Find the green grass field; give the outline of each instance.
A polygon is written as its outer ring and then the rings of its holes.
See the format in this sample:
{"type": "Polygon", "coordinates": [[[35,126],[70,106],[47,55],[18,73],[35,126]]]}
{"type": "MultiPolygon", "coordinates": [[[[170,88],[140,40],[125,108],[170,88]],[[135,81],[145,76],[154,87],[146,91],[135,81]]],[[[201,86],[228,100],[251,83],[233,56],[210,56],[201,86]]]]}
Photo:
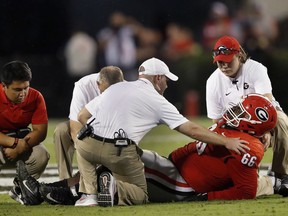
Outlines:
{"type": "Polygon", "coordinates": [[[177,203],[155,204],[150,204],[138,206],[127,206],[123,207],[119,206],[103,208],[104,207],[84,207],[64,206],[43,204],[36,206],[23,206],[10,199],[7,195],[1,195],[0,212],[0,216],[8,216],[12,215],[19,216],[49,216],[53,215],[86,216],[127,216],[131,215],[136,216],[180,216],[187,215],[194,216],[236,216],[240,215],[247,216],[272,216],[277,215],[282,216],[286,215],[288,211],[287,209],[288,199],[286,198],[280,198],[277,196],[265,197],[255,200],[231,201],[219,201],[201,202],[177,203]]]}
{"type": "MultiPolygon", "coordinates": [[[[227,201],[194,202],[184,203],[149,204],[140,206],[131,206],[123,207],[117,206],[112,208],[90,207],[58,206],[59,205],[52,206],[44,203],[38,206],[23,206],[17,203],[6,194],[0,194],[0,216],[8,216],[12,215],[21,216],[29,216],[62,215],[77,216],[81,215],[85,216],[96,215],[114,216],[139,215],[156,215],[186,215],[209,216],[213,215],[230,216],[243,215],[248,216],[252,215],[263,216],[280,215],[282,216],[288,213],[288,198],[283,198],[279,195],[267,196],[259,198],[255,200],[227,201]]],[[[159,126],[147,134],[140,146],[145,149],[155,150],[162,155],[168,155],[172,150],[189,142],[191,139],[174,131],[164,126],[159,126]]],[[[49,124],[49,130],[47,138],[44,143],[51,154],[50,164],[55,164],[55,157],[53,143],[53,138],[52,134],[56,124],[62,120],[51,120],[49,124]]],[[[192,120],[201,124],[206,127],[210,126],[210,121],[205,118],[192,119],[192,120]]],[[[271,150],[268,150],[265,154],[263,163],[271,163],[271,150]]]]}

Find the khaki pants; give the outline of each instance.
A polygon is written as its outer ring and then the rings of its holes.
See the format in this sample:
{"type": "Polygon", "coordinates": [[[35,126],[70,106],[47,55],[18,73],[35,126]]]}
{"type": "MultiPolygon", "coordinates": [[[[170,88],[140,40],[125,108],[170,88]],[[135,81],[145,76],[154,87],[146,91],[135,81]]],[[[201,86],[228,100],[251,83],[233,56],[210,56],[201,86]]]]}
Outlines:
{"type": "Polygon", "coordinates": [[[3,154],[1,148],[0,156],[1,160],[0,161],[0,169],[7,168],[15,167],[16,165],[16,161],[19,159],[23,160],[30,175],[37,179],[39,178],[44,171],[47,165],[50,158],[50,155],[44,145],[40,144],[38,145],[33,147],[31,151],[25,153],[17,158],[17,160],[11,161],[7,160],[7,159],[3,154]]]}
{"type": "Polygon", "coordinates": [[[281,111],[277,111],[278,119],[276,127],[275,127],[273,136],[271,138],[271,145],[273,149],[272,172],[273,171],[276,175],[278,174],[280,178],[284,174],[288,174],[288,118],[286,114],[285,113],[281,111]]]}
{"type": "Polygon", "coordinates": [[[72,177],[73,173],[73,157],[75,149],[74,147],[74,143],[72,139],[70,134],[70,130],[69,121],[65,121],[58,124],[55,129],[53,135],[55,152],[57,165],[58,167],[59,178],[60,180],[65,179],[72,177]]]}
{"type": "Polygon", "coordinates": [[[97,179],[96,168],[97,164],[101,164],[111,170],[116,180],[118,196],[119,198],[118,205],[130,205],[143,204],[148,202],[147,187],[144,171],[144,166],[139,156],[136,151],[136,145],[130,145],[127,147],[123,147],[120,156],[117,155],[118,149],[114,144],[102,142],[89,137],[83,139],[83,141],[77,139],[76,147],[78,167],[81,174],[80,179],[80,187],[79,191],[88,194],[97,194],[97,179]]]}
{"type": "Polygon", "coordinates": [[[264,195],[270,195],[274,194],[274,190],[273,186],[272,181],[271,181],[269,176],[259,176],[258,179],[257,189],[256,196],[257,197],[264,195]]]}

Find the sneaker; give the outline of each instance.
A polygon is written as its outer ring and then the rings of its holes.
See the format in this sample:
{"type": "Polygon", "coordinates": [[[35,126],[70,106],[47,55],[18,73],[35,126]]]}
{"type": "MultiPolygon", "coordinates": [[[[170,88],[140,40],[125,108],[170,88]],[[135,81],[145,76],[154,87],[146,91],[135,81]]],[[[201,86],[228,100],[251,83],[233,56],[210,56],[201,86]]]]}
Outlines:
{"type": "Polygon", "coordinates": [[[288,195],[288,176],[287,174],[283,176],[281,180],[281,185],[278,191],[278,194],[282,195],[283,197],[287,197],[288,195]]]}
{"type": "Polygon", "coordinates": [[[114,204],[114,197],[116,193],[117,189],[116,188],[116,182],[113,176],[110,172],[102,172],[99,177],[98,182],[99,191],[98,196],[98,202],[99,206],[107,207],[108,206],[113,206],[114,204]]]}
{"type": "Polygon", "coordinates": [[[76,201],[75,206],[94,206],[98,205],[97,198],[98,197],[94,194],[82,194],[81,198],[80,199],[76,201]]]}
{"type": "Polygon", "coordinates": [[[43,202],[43,200],[39,192],[39,182],[28,173],[25,163],[21,160],[20,160],[18,161],[17,162],[17,166],[16,171],[19,183],[18,181],[18,183],[20,187],[23,199],[22,197],[22,201],[23,200],[25,205],[37,205],[43,202]]]}
{"type": "Polygon", "coordinates": [[[61,187],[55,187],[47,185],[43,183],[41,183],[39,189],[42,199],[50,204],[54,205],[58,204],[67,205],[74,205],[76,200],[77,200],[78,196],[75,198],[68,187],[67,188],[61,187]]]}
{"type": "Polygon", "coordinates": [[[24,201],[22,200],[22,196],[20,187],[16,186],[12,186],[14,187],[8,192],[10,193],[8,193],[11,198],[23,205],[24,205],[24,201]]]}

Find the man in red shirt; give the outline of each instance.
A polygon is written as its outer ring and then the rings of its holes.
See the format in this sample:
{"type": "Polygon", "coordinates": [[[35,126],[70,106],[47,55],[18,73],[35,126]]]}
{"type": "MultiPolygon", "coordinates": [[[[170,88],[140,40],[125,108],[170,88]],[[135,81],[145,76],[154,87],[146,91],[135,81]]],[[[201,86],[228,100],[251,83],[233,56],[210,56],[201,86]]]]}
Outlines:
{"type": "MultiPolygon", "coordinates": [[[[41,93],[38,91],[30,87],[30,82],[32,78],[31,70],[27,63],[19,61],[12,61],[3,66],[1,73],[0,96],[0,168],[15,166],[17,160],[22,159],[25,163],[28,171],[34,178],[39,178],[45,169],[50,156],[45,147],[41,143],[46,138],[47,132],[48,119],[45,101],[41,93]],[[31,126],[32,130],[27,126],[31,126]]],[[[9,193],[12,198],[22,203],[21,197],[21,193],[17,184],[17,178],[15,178],[14,183],[15,185],[9,193]]]]}

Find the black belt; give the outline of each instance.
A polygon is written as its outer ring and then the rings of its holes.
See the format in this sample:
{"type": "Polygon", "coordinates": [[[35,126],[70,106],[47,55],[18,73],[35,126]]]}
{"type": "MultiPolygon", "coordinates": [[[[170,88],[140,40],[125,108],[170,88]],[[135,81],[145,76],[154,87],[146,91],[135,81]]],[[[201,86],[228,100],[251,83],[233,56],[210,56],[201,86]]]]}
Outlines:
{"type": "MultiPolygon", "coordinates": [[[[91,134],[90,137],[99,141],[108,143],[115,144],[115,140],[114,139],[101,137],[95,134],[91,134]]],[[[135,142],[129,139],[127,139],[129,145],[130,144],[135,144],[135,142]]]]}

